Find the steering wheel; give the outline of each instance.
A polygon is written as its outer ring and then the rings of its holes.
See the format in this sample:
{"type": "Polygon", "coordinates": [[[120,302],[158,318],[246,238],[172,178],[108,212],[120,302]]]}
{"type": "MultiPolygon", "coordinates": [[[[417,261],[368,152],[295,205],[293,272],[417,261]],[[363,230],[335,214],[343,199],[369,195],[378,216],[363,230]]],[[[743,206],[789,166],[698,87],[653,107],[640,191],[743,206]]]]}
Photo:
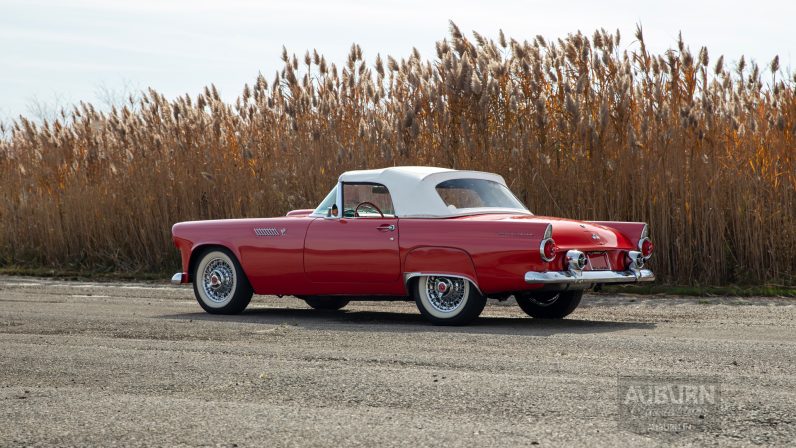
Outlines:
{"type": "Polygon", "coordinates": [[[360,202],[356,207],[354,211],[355,216],[359,218],[359,214],[358,212],[360,208],[364,205],[368,206],[376,210],[381,216],[381,218],[384,218],[384,215],[380,209],[374,204],[370,202],[360,202]]]}

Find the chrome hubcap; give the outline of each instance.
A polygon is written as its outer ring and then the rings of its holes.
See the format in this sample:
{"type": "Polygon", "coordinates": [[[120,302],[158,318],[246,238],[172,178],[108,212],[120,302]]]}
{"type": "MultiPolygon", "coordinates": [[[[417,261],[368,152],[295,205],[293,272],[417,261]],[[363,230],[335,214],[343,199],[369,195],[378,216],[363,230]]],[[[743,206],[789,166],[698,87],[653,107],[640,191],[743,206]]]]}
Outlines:
{"type": "Polygon", "coordinates": [[[431,306],[438,311],[447,313],[452,312],[459,308],[463,303],[465,296],[465,280],[459,278],[437,277],[428,277],[426,289],[431,306]]]}
{"type": "Polygon", "coordinates": [[[210,278],[210,286],[217,289],[223,285],[223,284],[228,283],[228,279],[226,277],[225,273],[218,269],[216,269],[211,273],[210,278]]]}
{"type": "Polygon", "coordinates": [[[208,298],[214,302],[219,303],[227,301],[233,292],[234,281],[234,270],[226,261],[220,258],[215,258],[208,263],[203,272],[203,288],[208,298]]]}

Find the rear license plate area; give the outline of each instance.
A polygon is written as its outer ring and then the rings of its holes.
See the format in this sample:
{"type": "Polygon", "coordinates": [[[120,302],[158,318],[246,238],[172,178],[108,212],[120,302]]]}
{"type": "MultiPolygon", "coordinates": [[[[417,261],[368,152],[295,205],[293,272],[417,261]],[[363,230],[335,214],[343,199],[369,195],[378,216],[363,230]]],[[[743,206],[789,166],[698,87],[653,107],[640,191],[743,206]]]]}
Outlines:
{"type": "Polygon", "coordinates": [[[592,253],[588,255],[589,265],[591,268],[591,270],[597,270],[595,271],[604,270],[611,270],[610,264],[606,253],[592,253]]]}

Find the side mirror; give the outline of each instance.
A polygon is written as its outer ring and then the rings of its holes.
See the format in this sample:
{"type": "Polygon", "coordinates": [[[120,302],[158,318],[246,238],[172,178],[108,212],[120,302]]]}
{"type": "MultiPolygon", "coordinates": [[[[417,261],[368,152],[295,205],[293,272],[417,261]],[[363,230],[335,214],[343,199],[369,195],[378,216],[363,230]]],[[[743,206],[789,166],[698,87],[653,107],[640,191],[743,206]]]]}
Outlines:
{"type": "Polygon", "coordinates": [[[326,218],[337,218],[339,213],[334,213],[337,209],[336,203],[331,206],[327,210],[326,218]]]}

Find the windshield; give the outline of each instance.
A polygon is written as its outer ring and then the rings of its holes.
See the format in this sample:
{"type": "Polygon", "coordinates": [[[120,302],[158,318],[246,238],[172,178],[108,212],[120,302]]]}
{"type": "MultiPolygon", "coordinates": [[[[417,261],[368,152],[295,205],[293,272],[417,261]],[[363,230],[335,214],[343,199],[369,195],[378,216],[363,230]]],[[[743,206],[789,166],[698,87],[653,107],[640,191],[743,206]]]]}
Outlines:
{"type": "Polygon", "coordinates": [[[335,186],[320,204],[314,211],[312,215],[326,216],[329,210],[336,201],[337,191],[337,187],[335,186]]]}
{"type": "Polygon", "coordinates": [[[500,183],[483,179],[453,179],[439,183],[436,187],[436,191],[448,207],[454,209],[485,208],[498,208],[527,210],[525,206],[520,202],[506,186],[500,183]]]}

